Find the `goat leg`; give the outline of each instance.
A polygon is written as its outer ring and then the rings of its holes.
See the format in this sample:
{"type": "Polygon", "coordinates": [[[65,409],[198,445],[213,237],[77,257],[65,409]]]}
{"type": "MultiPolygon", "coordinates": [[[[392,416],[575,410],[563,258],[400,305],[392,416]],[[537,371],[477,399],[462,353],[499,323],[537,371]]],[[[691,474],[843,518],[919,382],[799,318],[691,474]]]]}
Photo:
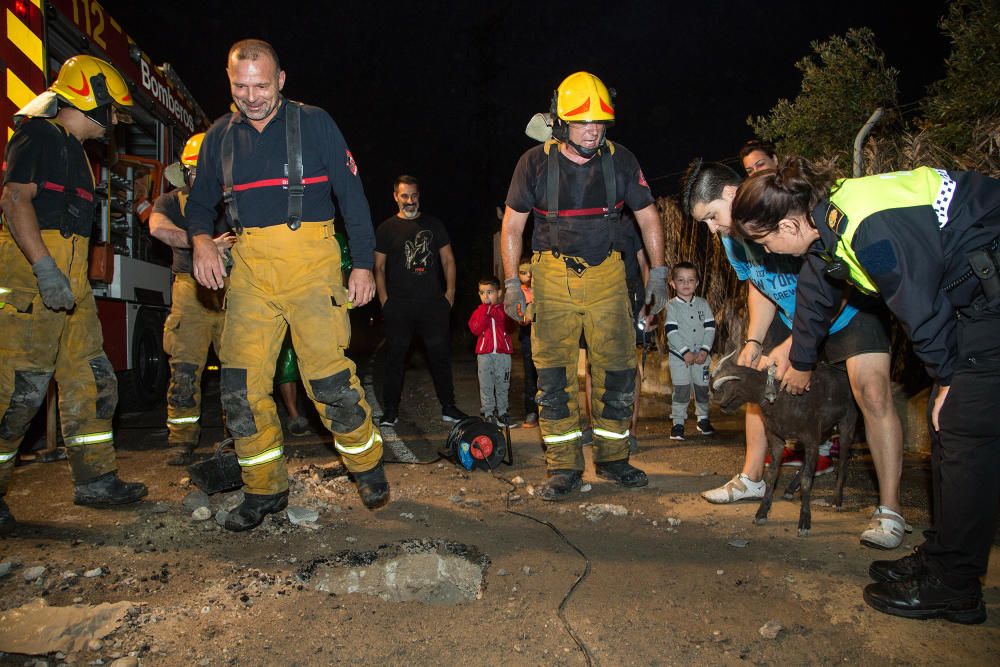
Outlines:
{"type": "Polygon", "coordinates": [[[772,466],[766,470],[764,478],[766,485],[765,494],[757,511],[753,522],[758,525],[762,525],[766,523],[773,499],[773,497],[780,472],[780,465],[781,455],[784,445],[784,439],[775,436],[768,430],[766,430],[767,438],[771,448],[772,466]]]}
{"type": "Polygon", "coordinates": [[[804,443],[804,462],[801,472],[801,506],[798,527],[798,536],[803,537],[808,536],[811,526],[811,514],[810,499],[818,455],[818,439],[804,443]]]}

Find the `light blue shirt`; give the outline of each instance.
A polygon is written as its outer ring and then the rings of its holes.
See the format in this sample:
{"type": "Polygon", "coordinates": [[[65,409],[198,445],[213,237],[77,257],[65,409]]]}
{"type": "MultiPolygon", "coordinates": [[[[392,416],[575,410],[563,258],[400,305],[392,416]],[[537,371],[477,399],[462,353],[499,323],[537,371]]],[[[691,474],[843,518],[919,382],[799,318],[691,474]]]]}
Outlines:
{"type": "MultiPolygon", "coordinates": [[[[725,235],[720,235],[728,260],[741,281],[749,280],[759,291],[776,304],[781,321],[791,329],[794,316],[796,288],[798,275],[802,262],[800,258],[787,255],[768,254],[760,245],[725,235]]],[[[847,304],[830,326],[829,333],[834,333],[845,327],[857,312],[856,307],[847,304]]]]}

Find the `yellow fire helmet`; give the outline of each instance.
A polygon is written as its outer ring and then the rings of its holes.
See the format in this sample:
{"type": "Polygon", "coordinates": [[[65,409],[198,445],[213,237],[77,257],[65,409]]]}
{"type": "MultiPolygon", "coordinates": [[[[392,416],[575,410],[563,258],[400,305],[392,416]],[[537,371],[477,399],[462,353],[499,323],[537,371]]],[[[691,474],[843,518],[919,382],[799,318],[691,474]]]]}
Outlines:
{"type": "Polygon", "coordinates": [[[57,114],[60,102],[75,108],[106,129],[111,126],[111,105],[117,110],[119,122],[132,122],[128,110],[133,103],[129,88],[124,78],[114,67],[105,61],[88,55],[79,55],[71,58],[63,64],[55,81],[46,91],[39,95],[17,112],[14,117],[53,117],[57,114]]]}
{"type": "Polygon", "coordinates": [[[558,118],[565,122],[600,122],[610,124],[614,122],[615,116],[611,92],[596,75],[583,71],[569,75],[559,86],[555,95],[555,111],[558,118]]]}
{"type": "Polygon", "coordinates": [[[205,135],[204,131],[193,135],[189,138],[184,147],[181,156],[181,164],[189,168],[197,167],[199,151],[205,135]]]}

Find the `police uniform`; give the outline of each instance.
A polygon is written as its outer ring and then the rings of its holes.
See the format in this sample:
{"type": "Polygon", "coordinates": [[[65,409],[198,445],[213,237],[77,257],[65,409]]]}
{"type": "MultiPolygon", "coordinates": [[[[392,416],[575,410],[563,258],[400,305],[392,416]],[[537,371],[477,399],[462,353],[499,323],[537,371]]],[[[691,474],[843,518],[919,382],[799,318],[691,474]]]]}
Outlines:
{"type": "Polygon", "coordinates": [[[112,421],[117,402],[117,384],[114,370],[104,351],[100,322],[88,277],[89,240],[94,216],[94,179],[82,144],[54,120],[36,118],[26,120],[14,133],[7,147],[4,183],[36,184],[38,194],[32,202],[43,241],[60,271],[69,279],[76,305],[71,311],[54,311],[44,305],[31,266],[4,224],[0,234],[0,405],[0,498],[8,489],[18,447],[44,399],[51,378],[55,377],[60,393],[59,405],[62,431],[75,484],[82,484],[117,470],[113,444],[112,421]]]}
{"type": "Polygon", "coordinates": [[[802,342],[821,339],[840,294],[828,275],[850,280],[859,290],[879,295],[904,327],[916,353],[937,385],[951,387],[939,416],[940,431],[932,435],[933,526],[920,550],[933,572],[954,589],[977,588],[986,569],[1000,505],[1000,393],[995,390],[1000,367],[1000,252],[1000,182],[977,173],[945,171],[923,167],[911,171],[844,180],[812,212],[820,237],[808,257],[799,279],[791,362],[797,368],[808,370],[816,352],[802,342]]]}
{"type": "MultiPolygon", "coordinates": [[[[173,256],[172,269],[173,277],[171,311],[165,323],[163,344],[165,352],[170,356],[171,378],[167,396],[167,409],[168,443],[173,447],[191,450],[198,446],[200,434],[201,399],[201,379],[210,343],[220,355],[224,316],[222,305],[223,293],[210,290],[198,284],[192,274],[192,251],[188,248],[172,247],[173,256]]],[[[163,215],[180,229],[187,231],[185,211],[190,189],[185,186],[159,196],[154,203],[152,211],[163,215]]],[[[213,236],[226,231],[224,220],[219,219],[213,231],[213,236]]]]}
{"type": "Polygon", "coordinates": [[[506,199],[506,206],[519,213],[533,212],[532,259],[532,285],[534,304],[531,339],[534,362],[539,374],[537,401],[548,470],[583,471],[577,383],[578,354],[581,331],[587,341],[593,384],[594,463],[626,460],[629,454],[628,431],[634,399],[635,360],[632,309],[626,286],[625,271],[620,252],[622,239],[620,212],[624,205],[639,211],[655,202],[634,155],[624,145],[607,143],[595,157],[580,165],[562,155],[557,141],[529,149],[518,161],[506,199]],[[548,204],[549,151],[558,151],[558,203],[548,204]],[[606,193],[606,175],[602,161],[607,150],[613,162],[615,194],[606,193]],[[614,210],[608,210],[612,198],[614,210]],[[551,216],[549,207],[557,207],[551,216]]]}
{"type": "Polygon", "coordinates": [[[372,470],[381,462],[382,444],[353,364],[344,354],[350,335],[347,294],[341,271],[341,256],[333,225],[334,209],[331,194],[335,194],[345,220],[355,268],[372,269],[374,235],[368,206],[353,157],[334,120],[322,108],[300,105],[303,175],[302,224],[295,231],[287,224],[289,204],[286,126],[289,102],[282,99],[275,116],[260,133],[238,113],[220,118],[207,133],[199,157],[199,170],[187,206],[190,235],[211,234],[215,208],[224,186],[223,137],[231,131],[233,150],[232,172],[233,192],[243,228],[234,247],[221,354],[221,393],[228,428],[233,435],[247,493],[270,496],[287,490],[287,474],[283,453],[282,433],[272,395],[275,364],[286,330],[290,331],[305,389],[316,406],[325,426],[335,434],[335,445],[352,474],[372,470]]]}

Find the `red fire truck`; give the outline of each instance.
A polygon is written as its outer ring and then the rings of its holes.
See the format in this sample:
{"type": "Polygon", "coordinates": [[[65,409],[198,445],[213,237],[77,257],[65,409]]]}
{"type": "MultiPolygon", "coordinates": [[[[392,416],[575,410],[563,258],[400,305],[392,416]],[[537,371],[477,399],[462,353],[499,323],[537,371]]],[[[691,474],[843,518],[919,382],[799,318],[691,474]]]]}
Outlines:
{"type": "Polygon", "coordinates": [[[110,14],[96,0],[0,0],[3,14],[0,54],[3,76],[0,80],[0,117],[6,128],[0,131],[0,151],[4,150],[13,131],[12,118],[15,112],[49,86],[64,61],[75,54],[90,54],[113,63],[132,88],[134,124],[117,126],[113,140],[106,147],[88,145],[100,200],[91,244],[91,278],[102,324],[105,351],[119,373],[121,405],[145,409],[164,397],[169,373],[162,345],[163,324],[169,307],[171,291],[170,250],[150,237],[145,221],[151,202],[164,187],[163,165],[175,161],[189,135],[208,128],[209,120],[169,64],[156,66],[110,14]]]}

